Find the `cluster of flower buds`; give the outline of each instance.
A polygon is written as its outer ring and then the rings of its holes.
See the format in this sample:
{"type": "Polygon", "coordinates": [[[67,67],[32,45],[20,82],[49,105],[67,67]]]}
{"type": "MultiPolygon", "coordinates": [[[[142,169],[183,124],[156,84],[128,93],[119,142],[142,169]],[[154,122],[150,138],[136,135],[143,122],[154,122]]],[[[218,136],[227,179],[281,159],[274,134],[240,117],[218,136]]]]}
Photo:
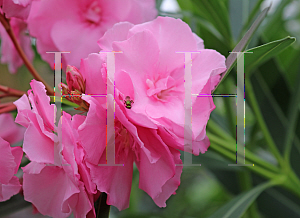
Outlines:
{"type": "Polygon", "coordinates": [[[67,67],[66,74],[67,85],[62,83],[61,85],[62,87],[62,92],[64,97],[68,100],[80,106],[74,109],[84,111],[88,111],[89,107],[89,103],[88,103],[81,98],[83,93],[85,93],[85,89],[86,85],[85,80],[80,72],[76,67],[68,65],[67,67]]]}

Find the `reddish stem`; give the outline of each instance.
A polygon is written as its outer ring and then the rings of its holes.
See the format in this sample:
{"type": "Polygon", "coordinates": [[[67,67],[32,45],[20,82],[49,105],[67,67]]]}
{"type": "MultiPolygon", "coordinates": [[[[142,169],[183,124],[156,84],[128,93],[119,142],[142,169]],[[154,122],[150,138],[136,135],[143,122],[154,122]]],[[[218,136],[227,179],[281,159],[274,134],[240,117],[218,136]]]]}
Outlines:
{"type": "Polygon", "coordinates": [[[8,102],[6,103],[0,103],[0,109],[4,108],[11,105],[12,103],[13,102],[8,102]]]}
{"type": "Polygon", "coordinates": [[[7,106],[3,108],[0,107],[0,114],[5,113],[12,111],[16,109],[16,106],[12,103],[7,103],[7,106]]]}
{"type": "Polygon", "coordinates": [[[2,98],[12,96],[9,94],[1,94],[0,96],[0,100],[2,98]]]}
{"type": "Polygon", "coordinates": [[[26,94],[26,92],[10,88],[10,87],[0,85],[0,91],[4,92],[6,94],[2,95],[0,95],[1,96],[3,97],[4,96],[4,97],[9,96],[21,97],[22,95],[26,94]]]}
{"type": "Polygon", "coordinates": [[[18,42],[14,33],[9,23],[9,19],[5,18],[4,14],[0,13],[0,21],[8,34],[10,37],[16,49],[23,61],[25,65],[28,69],[32,75],[36,80],[40,81],[45,85],[47,92],[48,95],[54,95],[54,91],[53,90],[38,73],[35,69],[31,63],[28,59],[26,55],[18,42]]]}

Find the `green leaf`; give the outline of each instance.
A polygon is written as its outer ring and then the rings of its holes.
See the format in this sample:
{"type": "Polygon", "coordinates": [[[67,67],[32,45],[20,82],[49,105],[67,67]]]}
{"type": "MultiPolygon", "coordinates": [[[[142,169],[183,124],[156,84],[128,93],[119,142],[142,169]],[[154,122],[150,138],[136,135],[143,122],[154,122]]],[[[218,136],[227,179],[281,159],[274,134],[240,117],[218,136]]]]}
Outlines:
{"type": "MultiPolygon", "coordinates": [[[[251,27],[244,36],[241,40],[233,50],[233,52],[240,52],[244,50],[249,43],[253,35],[259,26],[266,16],[270,8],[269,6],[268,8],[264,9],[252,25],[251,27]]],[[[236,53],[232,53],[227,57],[226,62],[226,64],[227,70],[221,75],[221,79],[218,85],[222,82],[234,66],[235,66],[237,58],[237,54],[236,53]]],[[[217,88],[218,86],[212,91],[214,92],[217,88]]]]}
{"type": "Polygon", "coordinates": [[[163,1],[164,0],[156,0],[156,9],[159,10],[163,1]]]}
{"type": "Polygon", "coordinates": [[[264,183],[248,191],[237,196],[218,210],[212,215],[208,218],[220,218],[220,217],[224,218],[237,217],[241,217],[246,211],[253,202],[263,191],[269,187],[270,187],[270,183],[264,183]]]}
{"type": "MultiPolygon", "coordinates": [[[[276,210],[274,210],[272,211],[278,214],[272,214],[274,215],[271,217],[279,216],[281,215],[277,213],[280,211],[282,214],[282,216],[289,217],[300,217],[300,208],[299,201],[296,200],[298,199],[291,199],[289,195],[281,190],[281,192],[280,192],[274,188],[269,188],[271,189],[266,190],[266,193],[272,198],[276,199],[281,202],[280,203],[284,205],[284,207],[280,206],[281,207],[276,210]]],[[[265,204],[269,203],[273,204],[273,205],[270,205],[271,207],[275,205],[274,204],[274,201],[271,200],[273,199],[265,199],[270,201],[265,202],[265,204]]],[[[262,205],[266,207],[268,205],[262,205]]]]}
{"type": "Polygon", "coordinates": [[[208,22],[221,34],[223,43],[230,44],[231,44],[232,40],[231,33],[231,29],[229,20],[228,7],[228,1],[226,0],[213,0],[215,1],[204,0],[198,1],[200,0],[177,0],[178,3],[180,7],[183,11],[188,11],[198,18],[199,19],[200,18],[208,22]]]}
{"type": "Polygon", "coordinates": [[[296,85],[296,89],[295,89],[291,99],[289,102],[288,115],[288,123],[289,123],[285,136],[284,147],[285,145],[285,157],[287,162],[289,161],[290,157],[291,150],[293,141],[295,137],[295,133],[297,125],[298,118],[300,114],[299,113],[298,102],[300,102],[300,74],[298,74],[298,77],[296,85]]]}
{"type": "MultiPolygon", "coordinates": [[[[249,54],[245,56],[245,73],[249,72],[255,67],[263,63],[271,58],[275,56],[285,49],[296,41],[296,38],[288,36],[286,38],[268,43],[248,50],[245,52],[253,52],[253,54],[249,54]]],[[[249,76],[249,73],[245,75],[249,76]]]]}
{"type": "MultiPolygon", "coordinates": [[[[292,123],[286,118],[291,115],[288,105],[289,105],[289,102],[298,101],[295,99],[296,93],[291,91],[288,84],[283,76],[283,71],[282,73],[273,58],[266,63],[259,67],[251,77],[251,82],[253,85],[254,92],[264,119],[274,141],[281,154],[285,153],[284,152],[285,146],[285,139],[291,124],[292,123]]],[[[298,117],[297,124],[298,127],[295,131],[295,136],[293,140],[293,144],[290,160],[292,167],[296,173],[300,176],[299,153],[300,155],[300,120],[298,117]]],[[[246,100],[247,98],[247,91],[246,93],[246,100]]],[[[299,114],[299,107],[298,112],[299,114]]]]}
{"type": "Polygon", "coordinates": [[[226,1],[220,0],[213,0],[215,1],[207,0],[200,0],[202,1],[196,0],[192,0],[192,2],[197,9],[198,15],[209,21],[222,35],[227,42],[228,43],[232,42],[231,30],[228,11],[226,5],[226,1]]]}

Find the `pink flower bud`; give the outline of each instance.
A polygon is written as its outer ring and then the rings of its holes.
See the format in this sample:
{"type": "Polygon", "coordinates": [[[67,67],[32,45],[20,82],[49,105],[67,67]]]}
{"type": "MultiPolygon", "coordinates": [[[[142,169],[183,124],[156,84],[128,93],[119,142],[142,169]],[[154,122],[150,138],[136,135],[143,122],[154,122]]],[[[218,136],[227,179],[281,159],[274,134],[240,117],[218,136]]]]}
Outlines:
{"type": "Polygon", "coordinates": [[[67,68],[67,81],[68,87],[70,91],[75,91],[75,90],[79,91],[80,95],[81,93],[85,93],[85,80],[77,68],[73,66],[68,65],[67,68]]]}

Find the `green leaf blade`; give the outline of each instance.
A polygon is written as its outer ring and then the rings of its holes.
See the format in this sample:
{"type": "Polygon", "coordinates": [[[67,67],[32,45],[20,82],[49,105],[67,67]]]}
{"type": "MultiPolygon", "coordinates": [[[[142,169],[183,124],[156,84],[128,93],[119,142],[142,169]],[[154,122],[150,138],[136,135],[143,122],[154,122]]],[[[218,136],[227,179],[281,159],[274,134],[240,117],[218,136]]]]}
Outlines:
{"type": "MultiPolygon", "coordinates": [[[[233,50],[232,52],[242,52],[246,47],[249,43],[253,35],[264,19],[267,15],[268,11],[269,11],[270,7],[266,7],[268,8],[264,9],[255,21],[247,32],[244,36],[236,46],[233,50]]],[[[225,79],[228,74],[235,65],[237,60],[237,54],[235,53],[231,53],[227,58],[225,63],[227,68],[227,69],[221,76],[221,77],[220,81],[218,85],[225,79]]],[[[218,86],[213,90],[213,92],[216,90],[218,86]]]]}
{"type": "MultiPolygon", "coordinates": [[[[253,54],[250,54],[245,57],[245,72],[249,72],[255,67],[265,62],[271,58],[275,56],[292,44],[296,41],[296,38],[288,36],[289,37],[287,37],[283,39],[274,41],[254,48],[248,50],[245,52],[253,52],[253,54]]],[[[249,74],[246,75],[249,76],[249,74]]]]}
{"type": "Polygon", "coordinates": [[[246,211],[254,201],[263,191],[269,187],[270,187],[270,183],[264,183],[248,191],[237,196],[218,210],[212,215],[208,218],[220,218],[220,217],[224,218],[237,217],[241,217],[246,211]]]}

